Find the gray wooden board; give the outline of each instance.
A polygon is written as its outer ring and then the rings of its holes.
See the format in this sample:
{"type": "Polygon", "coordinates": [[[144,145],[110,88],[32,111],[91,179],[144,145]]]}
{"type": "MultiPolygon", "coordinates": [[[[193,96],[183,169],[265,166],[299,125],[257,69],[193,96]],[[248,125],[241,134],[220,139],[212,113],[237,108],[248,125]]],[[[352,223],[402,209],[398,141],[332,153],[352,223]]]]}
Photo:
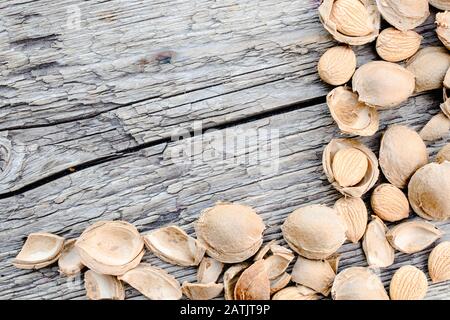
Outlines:
{"type": "MultiPolygon", "coordinates": [[[[95,221],[109,219],[123,219],[136,225],[142,233],[163,225],[177,224],[192,235],[194,222],[202,210],[221,200],[240,202],[253,206],[262,216],[267,226],[264,240],[281,239],[280,226],[286,216],[296,208],[311,203],[323,203],[331,206],[341,195],[328,184],[321,167],[321,156],[324,145],[334,137],[340,137],[339,132],[329,116],[325,103],[281,114],[183,140],[150,147],[124,157],[76,172],[19,195],[0,200],[4,220],[0,227],[1,258],[0,267],[0,297],[17,299],[34,298],[83,298],[84,292],[81,282],[70,281],[59,275],[56,267],[33,271],[17,270],[11,264],[11,260],[17,253],[29,232],[44,231],[53,232],[69,238],[77,237],[86,227],[95,221]],[[247,134],[256,128],[260,130],[272,130],[279,133],[279,155],[273,154],[264,159],[264,139],[249,139],[248,148],[241,148],[220,158],[220,137],[247,134]],[[181,147],[185,150],[194,145],[191,157],[176,157],[181,147]],[[254,164],[248,165],[241,156],[254,164]]],[[[437,110],[437,105],[429,95],[422,95],[412,99],[402,108],[381,113],[382,129],[388,124],[403,123],[419,129],[437,110]]],[[[410,256],[396,252],[396,264],[379,272],[387,286],[393,272],[402,265],[413,264],[426,271],[426,262],[430,249],[410,256]]],[[[351,265],[367,265],[359,244],[345,244],[340,251],[342,255],[340,270],[351,265]]],[[[169,265],[147,253],[146,260],[166,269],[181,281],[195,281],[195,268],[182,268],[169,265]]],[[[427,298],[449,298],[449,282],[430,286],[427,298]]],[[[360,139],[374,150],[378,148],[380,133],[376,137],[360,139]]],[[[444,144],[443,140],[428,146],[432,156],[444,144]]],[[[444,231],[450,231],[450,223],[435,223],[444,231]]],[[[128,295],[134,298],[138,294],[131,290],[128,295]]],[[[447,232],[442,239],[450,239],[447,232]]]]}
{"type": "MultiPolygon", "coordinates": [[[[227,1],[220,5],[210,0],[178,1],[170,5],[152,1],[91,1],[59,1],[57,5],[48,0],[31,2],[7,1],[1,3],[0,51],[0,131],[0,151],[7,160],[0,164],[0,195],[18,190],[74,166],[117,154],[124,150],[170,138],[177,129],[192,129],[193,120],[201,120],[204,128],[214,127],[302,103],[311,104],[324,97],[330,88],[319,81],[316,71],[316,63],[323,51],[336,44],[318,21],[316,1],[299,0],[295,1],[227,1]],[[76,11],[80,13],[80,29],[67,26],[76,11]]],[[[439,43],[434,33],[433,16],[419,29],[426,45],[439,43]]],[[[375,58],[372,45],[355,48],[359,65],[375,58]]]]}
{"type": "MultiPolygon", "coordinates": [[[[320,53],[335,44],[319,23],[316,10],[318,1],[296,0],[223,1],[201,0],[152,1],[8,0],[0,3],[0,297],[6,299],[64,299],[85,297],[81,279],[68,280],[59,275],[56,268],[28,271],[15,269],[11,263],[29,233],[40,231],[54,232],[70,238],[78,236],[92,222],[103,219],[123,219],[133,223],[143,232],[174,222],[192,234],[192,225],[201,210],[220,200],[236,201],[254,206],[263,217],[267,225],[265,240],[280,239],[280,225],[287,215],[297,207],[310,203],[332,204],[340,196],[327,182],[322,171],[320,158],[324,145],[340,134],[322,101],[330,88],[319,81],[315,69],[320,53]],[[247,147],[231,151],[223,161],[211,155],[220,153],[220,139],[224,133],[228,139],[254,128],[279,132],[279,157],[273,154],[261,159],[264,142],[249,136],[247,147]],[[170,142],[170,138],[181,129],[193,130],[195,120],[201,120],[203,129],[220,129],[182,141],[170,142]],[[186,162],[174,162],[176,151],[192,142],[196,146],[186,162]],[[68,175],[68,168],[79,170],[68,175]],[[79,12],[80,29],[76,24],[79,12]],[[272,165],[278,163],[277,171],[272,165]]],[[[435,92],[411,98],[402,108],[381,112],[382,129],[389,123],[406,123],[419,130],[438,110],[440,95],[435,92]]],[[[410,262],[425,271],[428,251],[409,256],[397,253],[395,265],[380,271],[383,281],[387,286],[394,270],[410,262]]],[[[359,245],[347,244],[341,248],[342,260],[340,269],[353,265],[365,265],[365,259],[359,245]]],[[[195,269],[171,266],[148,254],[145,259],[168,270],[180,280],[195,281],[195,269]]],[[[440,44],[434,35],[433,16],[419,29],[425,45],[440,44]]],[[[431,286],[427,299],[450,299],[448,282],[431,286]]],[[[359,65],[376,58],[372,45],[355,48],[359,65]]],[[[380,132],[374,137],[361,140],[377,151],[380,132]]],[[[428,146],[433,155],[448,138],[428,146]]],[[[128,288],[127,297],[142,298],[135,291],[128,288]]],[[[449,223],[436,223],[445,231],[450,231],[449,223]]]]}

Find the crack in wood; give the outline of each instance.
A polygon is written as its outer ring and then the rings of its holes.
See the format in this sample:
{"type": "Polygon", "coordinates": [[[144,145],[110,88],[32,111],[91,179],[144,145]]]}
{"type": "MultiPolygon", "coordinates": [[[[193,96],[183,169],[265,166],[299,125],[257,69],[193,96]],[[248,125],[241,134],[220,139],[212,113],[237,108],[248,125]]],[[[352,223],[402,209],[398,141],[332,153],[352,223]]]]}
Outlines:
{"type": "MultiPolygon", "coordinates": [[[[48,173],[44,171],[41,177],[34,181],[24,182],[24,184],[16,189],[4,191],[0,195],[0,199],[10,197],[39,187],[47,183],[54,181],[72,173],[78,171],[106,162],[114,160],[123,156],[129,154],[148,148],[162,144],[165,148],[160,152],[163,153],[168,144],[171,140],[171,136],[167,136],[157,139],[152,139],[146,142],[141,142],[134,140],[136,145],[131,147],[117,148],[114,153],[108,152],[103,154],[99,154],[98,157],[83,161],[75,165],[68,161],[68,165],[57,171],[48,173]]],[[[279,107],[262,111],[258,113],[254,113],[250,116],[236,117],[231,120],[217,123],[213,122],[207,122],[203,125],[201,134],[210,129],[220,130],[265,118],[270,118],[276,115],[320,104],[325,102],[326,98],[324,95],[319,97],[313,98],[301,102],[283,105],[279,107]]],[[[114,130],[109,129],[92,133],[88,133],[82,136],[84,137],[101,135],[109,132],[113,132],[114,130]]],[[[412,98],[412,103],[415,103],[415,99],[419,98],[421,99],[426,98],[429,94],[425,93],[421,93],[412,98]]],[[[185,128],[184,132],[192,136],[194,132],[194,128],[185,128]]],[[[437,93],[432,93],[433,97],[437,97],[437,93]]],[[[129,138],[135,138],[131,134],[129,138]]],[[[48,144],[41,144],[42,147],[48,144]]],[[[49,139],[49,144],[53,141],[49,139]]],[[[127,136],[130,134],[124,132],[127,136]]],[[[74,138],[75,141],[80,138],[74,138]]],[[[333,120],[330,117],[330,122],[333,120]]]]}
{"type": "MultiPolygon", "coordinates": [[[[126,155],[140,151],[144,149],[164,144],[168,144],[172,141],[172,137],[166,137],[149,142],[140,144],[134,147],[127,148],[119,151],[115,154],[109,155],[88,161],[72,167],[70,167],[33,182],[13,191],[0,194],[0,199],[3,199],[15,196],[34,189],[51,182],[76,172],[101,164],[115,160],[126,155]]],[[[295,103],[264,111],[255,114],[251,116],[233,120],[215,125],[208,125],[202,128],[201,132],[196,133],[204,135],[205,131],[214,129],[219,130],[225,129],[266,118],[297,110],[324,103],[327,96],[320,96],[297,103],[295,103]]],[[[194,129],[191,128],[188,132],[191,137],[194,133],[194,129]]]]}
{"type": "MultiPolygon", "coordinates": [[[[117,104],[117,106],[105,109],[105,110],[94,113],[87,114],[83,116],[78,116],[71,118],[69,117],[63,120],[52,121],[47,123],[28,125],[13,126],[2,128],[0,128],[0,132],[5,131],[30,129],[50,127],[61,124],[65,124],[78,121],[91,119],[103,114],[122,109],[143,103],[151,101],[158,98],[162,98],[167,99],[179,97],[190,93],[199,92],[212,88],[226,84],[230,79],[219,83],[216,83],[175,94],[161,96],[159,95],[144,98],[140,100],[136,100],[129,103],[121,104],[117,104]]],[[[216,95],[209,96],[205,98],[189,101],[189,104],[192,104],[204,101],[224,95],[235,93],[257,87],[262,86],[282,80],[282,77],[253,85],[240,88],[216,95]]],[[[235,75],[232,77],[239,77],[245,75],[275,68],[286,65],[287,63],[250,71],[235,75]]],[[[51,68],[55,67],[56,63],[47,63],[49,64],[38,65],[31,68],[28,70],[37,70],[48,67],[51,68]]],[[[173,109],[188,104],[186,103],[170,107],[173,109]]],[[[311,72],[310,73],[306,73],[302,76],[309,76],[316,73],[311,72]]],[[[4,106],[14,107],[14,104],[5,104],[4,106]]],[[[1,88],[6,86],[0,86],[1,88]]]]}
{"type": "MultiPolygon", "coordinates": [[[[12,41],[11,40],[10,45],[15,46],[19,46],[28,47],[35,46],[47,43],[57,41],[60,34],[52,34],[48,35],[33,37],[29,37],[12,41]]],[[[24,18],[24,19],[29,18],[33,16],[40,16],[38,15],[29,15],[25,17],[24,18]]]]}

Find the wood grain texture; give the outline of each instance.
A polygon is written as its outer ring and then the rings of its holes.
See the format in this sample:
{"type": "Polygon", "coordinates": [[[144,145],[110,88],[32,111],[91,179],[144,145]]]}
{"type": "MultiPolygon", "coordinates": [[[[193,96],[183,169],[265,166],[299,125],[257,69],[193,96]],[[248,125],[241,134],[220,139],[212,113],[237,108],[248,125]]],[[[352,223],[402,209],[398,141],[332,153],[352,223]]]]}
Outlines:
{"type": "MultiPolygon", "coordinates": [[[[325,49],[336,44],[324,32],[313,10],[296,12],[302,24],[283,27],[272,27],[266,32],[256,30],[251,34],[243,33],[252,40],[241,40],[241,33],[233,34],[227,41],[237,43],[226,45],[226,49],[243,50],[240,55],[236,55],[227,63],[223,62],[218,72],[207,69],[213,64],[210,57],[204,58],[208,61],[198,66],[199,70],[190,69],[189,74],[197,77],[201,74],[223,76],[221,81],[217,82],[213,79],[205,80],[208,84],[195,90],[185,90],[181,93],[122,104],[109,111],[102,110],[99,114],[86,116],[83,112],[91,112],[97,108],[95,103],[83,100],[87,91],[79,87],[76,97],[71,97],[64,85],[54,84],[53,88],[69,99],[62,109],[47,101],[43,110],[29,102],[22,103],[29,110],[25,113],[19,112],[17,103],[13,109],[10,101],[38,95],[52,96],[43,82],[35,83],[38,77],[32,77],[33,85],[27,82],[26,89],[33,91],[29,95],[15,89],[16,95],[0,100],[0,129],[5,129],[1,135],[0,146],[8,152],[9,156],[0,173],[0,194],[15,191],[72,167],[106,157],[115,156],[128,149],[170,138],[175,133],[181,130],[193,131],[193,121],[201,121],[204,129],[222,126],[268,112],[274,112],[293,105],[300,107],[324,100],[324,96],[331,88],[320,82],[315,69],[318,58],[325,49]],[[236,73],[227,71],[230,66],[246,72],[236,73]],[[80,117],[70,115],[75,110],[82,112],[80,117]],[[42,111],[47,122],[43,123],[39,118],[42,111]],[[272,34],[278,41],[266,39],[272,34]],[[248,72],[245,66],[257,68],[248,72]],[[250,48],[256,52],[242,53],[250,48]],[[55,114],[62,119],[53,121],[55,114]],[[10,125],[8,119],[16,123],[10,125]]],[[[136,82],[137,90],[148,92],[148,88],[139,87],[142,76],[152,79],[170,74],[178,79],[180,75],[173,66],[170,70],[158,70],[130,75],[126,83],[136,82]]],[[[426,43],[438,43],[431,17],[421,30],[426,43]]],[[[375,58],[373,48],[367,46],[356,48],[359,64],[375,58]]],[[[222,55],[225,49],[219,51],[215,46],[222,45],[209,34],[203,40],[210,39],[208,46],[214,46],[215,54],[222,55]]],[[[279,14],[265,17],[267,25],[279,25],[279,14]]],[[[115,96],[118,88],[110,85],[104,92],[115,96]]],[[[180,64],[191,64],[195,56],[188,56],[180,64]]],[[[72,50],[71,54],[84,57],[85,52],[72,50]]],[[[132,90],[127,90],[127,96],[132,100],[136,96],[132,90]]],[[[281,16],[286,20],[285,7],[280,4],[281,16]]],[[[13,78],[14,85],[21,85],[21,81],[13,78]]],[[[155,90],[166,90],[158,83],[155,90]]],[[[88,96],[97,99],[99,94],[95,93],[88,96]]],[[[59,67],[52,71],[59,72],[65,68],[59,67]]],[[[191,44],[199,41],[196,35],[191,44]]],[[[105,47],[111,46],[110,42],[104,42],[105,47]]],[[[61,50],[70,50],[63,44],[61,50]]],[[[124,50],[123,55],[134,51],[124,50]]],[[[132,23],[125,28],[135,28],[132,23]]],[[[92,83],[101,83],[93,78],[92,83]]],[[[212,10],[210,15],[219,14],[212,10]]],[[[21,33],[13,33],[18,38],[21,33]]],[[[17,73],[22,74],[23,70],[19,69],[17,73]]],[[[7,72],[4,79],[10,78],[7,72]]],[[[148,49],[138,47],[144,52],[148,49]]],[[[302,6],[311,6],[308,2],[302,6]]],[[[218,24],[218,30],[224,26],[218,24]]],[[[107,74],[112,77],[113,71],[107,74]]]]}
{"type": "Polygon", "coordinates": [[[5,62],[0,65],[0,129],[6,130],[1,141],[3,148],[8,151],[11,164],[3,170],[0,186],[0,193],[10,192],[73,166],[116,153],[127,148],[169,137],[176,128],[189,128],[194,120],[205,120],[204,126],[212,126],[323,95],[328,89],[318,82],[314,69],[320,51],[332,45],[330,38],[322,29],[313,8],[316,3],[309,1],[281,1],[273,8],[273,1],[224,2],[220,5],[210,1],[177,1],[167,4],[151,1],[88,1],[62,1],[56,5],[51,1],[28,2],[6,1],[1,4],[2,24],[0,31],[0,56],[5,62]],[[67,22],[77,9],[80,14],[80,29],[68,27],[67,22]]]}
{"type": "MultiPolygon", "coordinates": [[[[324,145],[340,135],[324,104],[317,104],[331,88],[320,82],[315,69],[318,58],[326,49],[336,44],[318,22],[316,0],[291,0],[225,1],[197,0],[152,1],[136,0],[88,1],[74,0],[50,1],[6,0],[0,2],[0,199],[0,299],[84,299],[82,278],[68,280],[58,274],[56,267],[33,271],[17,270],[10,264],[29,232],[51,231],[69,238],[76,237],[95,220],[122,219],[134,223],[142,233],[173,222],[193,234],[192,224],[202,210],[221,200],[241,202],[254,206],[268,224],[264,240],[280,239],[280,225],[288,214],[298,207],[312,202],[332,205],[340,196],[326,180],[321,167],[321,155],[324,145]],[[241,146],[223,155],[220,142],[224,133],[228,139],[254,132],[248,129],[259,129],[261,135],[272,130],[279,135],[279,155],[263,153],[265,139],[249,134],[247,147],[241,146]],[[183,141],[171,142],[171,137],[178,132],[194,132],[194,121],[201,121],[203,129],[218,129],[183,141]],[[81,169],[70,174],[57,175],[72,168],[81,169]],[[188,153],[187,157],[175,158],[182,150],[188,153]],[[80,28],[74,27],[79,13],[80,28]]],[[[381,112],[382,130],[389,123],[406,123],[419,130],[438,110],[440,93],[426,93],[411,99],[402,108],[381,112]]],[[[429,249],[414,255],[396,254],[396,264],[380,272],[386,286],[398,266],[411,263],[425,271],[429,249]]],[[[353,265],[366,265],[360,245],[347,244],[341,248],[342,260],[340,269],[353,265]]],[[[180,280],[194,281],[196,269],[171,266],[148,254],[144,259],[166,269],[180,280]]],[[[431,286],[427,299],[450,299],[449,282],[431,286]]],[[[424,37],[424,44],[437,44],[432,17],[418,30],[424,37]]],[[[359,65],[376,58],[372,45],[355,48],[359,65]]],[[[378,149],[379,133],[374,137],[361,139],[374,149],[378,149]]],[[[430,152],[434,154],[449,138],[430,144],[430,152]]],[[[127,297],[141,299],[139,294],[128,287],[127,297]]],[[[448,234],[450,223],[437,223],[448,234]]]]}
{"type": "MultiPolygon", "coordinates": [[[[339,133],[328,113],[326,105],[321,104],[258,120],[231,128],[213,132],[176,142],[154,146],[109,162],[74,173],[19,195],[1,200],[2,216],[6,218],[0,226],[1,259],[0,266],[0,298],[19,298],[48,299],[83,298],[84,292],[81,283],[69,281],[58,274],[56,268],[48,268],[37,271],[16,270],[11,264],[11,260],[17,253],[29,232],[42,231],[53,232],[68,238],[76,237],[89,225],[95,221],[107,219],[123,219],[136,225],[142,233],[160,226],[174,223],[182,227],[189,233],[193,233],[192,224],[202,210],[221,200],[235,201],[251,205],[262,215],[267,226],[264,240],[281,239],[280,226],[288,214],[296,208],[311,203],[323,203],[331,206],[340,196],[327,181],[321,167],[321,156],[324,145],[339,133]],[[238,148],[225,157],[211,156],[221,150],[218,140],[225,131],[228,138],[251,133],[253,129],[272,130],[279,133],[279,156],[274,154],[258,159],[264,149],[264,140],[249,138],[248,148],[238,148]],[[176,157],[182,147],[186,152],[188,145],[194,151],[187,157],[176,157]]],[[[383,126],[394,123],[405,123],[418,130],[437,110],[437,106],[430,95],[422,95],[412,99],[405,107],[380,113],[383,126]]],[[[417,254],[407,255],[396,252],[396,264],[380,271],[384,284],[388,284],[394,270],[405,264],[414,264],[426,272],[426,262],[430,249],[417,254]]],[[[342,258],[340,270],[351,265],[366,265],[360,246],[347,243],[341,249],[342,258]]],[[[170,266],[148,253],[145,260],[165,268],[181,281],[195,279],[195,269],[170,266]]],[[[450,282],[430,286],[429,299],[449,299],[450,282]]],[[[360,139],[374,150],[378,149],[380,134],[375,137],[360,139]]],[[[435,224],[448,233],[443,238],[449,240],[450,222],[435,224]]],[[[430,153],[435,154],[445,141],[441,141],[429,146],[430,153]]],[[[127,296],[140,298],[136,292],[130,290],[127,296]]]]}
{"type": "Polygon", "coordinates": [[[202,97],[217,95],[224,91],[259,85],[287,77],[298,72],[312,74],[318,49],[331,39],[321,28],[315,11],[316,1],[299,0],[274,2],[269,0],[249,1],[224,1],[220,3],[208,0],[178,0],[169,2],[136,0],[128,1],[79,1],[67,0],[56,3],[50,0],[32,2],[12,1],[2,2],[1,56],[5,61],[0,70],[2,76],[1,91],[4,98],[1,109],[2,129],[42,125],[90,117],[103,112],[145,101],[152,102],[151,112],[162,110],[165,99],[199,91],[202,97]],[[68,25],[73,14],[79,12],[79,27],[68,25]]]}
{"type": "MultiPolygon", "coordinates": [[[[0,99],[0,129],[25,128],[88,118],[109,110],[120,109],[125,122],[135,113],[154,114],[153,126],[170,122],[175,115],[186,114],[190,103],[283,80],[293,79],[297,94],[295,102],[326,93],[329,89],[317,81],[315,66],[320,54],[335,43],[319,22],[317,12],[318,0],[268,0],[248,1],[226,0],[219,3],[209,0],[176,0],[171,2],[134,0],[91,1],[67,0],[55,2],[50,0],[32,1],[9,0],[1,2],[0,49],[1,66],[0,99]],[[298,84],[294,80],[306,75],[311,76],[298,84]],[[79,25],[72,21],[79,16],[79,25]]],[[[435,42],[433,15],[418,30],[425,36],[424,43],[435,42]]],[[[360,63],[375,57],[369,46],[356,48],[360,63]]],[[[228,116],[239,110],[229,110],[228,116]]],[[[201,116],[191,111],[190,116],[201,116]]]]}

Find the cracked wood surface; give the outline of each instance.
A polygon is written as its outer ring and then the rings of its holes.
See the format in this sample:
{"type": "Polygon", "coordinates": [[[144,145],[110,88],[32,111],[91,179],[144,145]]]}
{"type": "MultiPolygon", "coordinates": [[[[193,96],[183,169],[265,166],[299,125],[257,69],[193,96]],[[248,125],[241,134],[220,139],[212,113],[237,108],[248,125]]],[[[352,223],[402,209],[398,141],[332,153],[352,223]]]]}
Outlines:
{"type": "MultiPolygon", "coordinates": [[[[274,112],[293,105],[301,106],[324,101],[324,96],[331,88],[318,81],[316,64],[323,51],[335,44],[319,22],[317,14],[317,1],[307,0],[274,0],[243,1],[179,0],[166,3],[155,1],[60,1],[56,4],[52,0],[26,1],[9,0],[0,2],[0,153],[4,161],[0,165],[0,195],[16,191],[75,166],[121,154],[128,149],[169,139],[179,129],[192,130],[194,120],[201,121],[204,129],[225,125],[264,113],[274,112]],[[73,25],[78,12],[80,20],[79,28],[73,25]]],[[[433,16],[420,29],[426,44],[439,43],[434,33],[433,16]]],[[[359,64],[375,58],[372,46],[355,47],[359,64]]]]}
{"type": "MultiPolygon", "coordinates": [[[[291,211],[310,202],[332,205],[339,195],[327,182],[321,168],[320,158],[324,145],[331,139],[340,135],[323,102],[324,96],[331,88],[319,81],[315,69],[320,53],[335,44],[318,21],[316,0],[248,1],[224,0],[219,3],[211,0],[131,1],[34,1],[6,0],[0,2],[0,196],[0,244],[0,298],[27,299],[47,299],[84,298],[81,279],[68,280],[58,275],[56,268],[28,271],[13,269],[11,262],[29,233],[39,231],[54,232],[67,237],[77,237],[91,222],[102,219],[124,219],[137,225],[142,232],[174,222],[192,234],[192,223],[203,209],[220,200],[237,201],[252,205],[261,213],[268,227],[264,239],[280,239],[280,224],[291,211]],[[274,129],[280,132],[280,154],[278,171],[269,165],[277,158],[273,155],[259,163],[258,143],[250,137],[250,147],[228,154],[227,160],[219,161],[210,154],[220,152],[220,133],[241,134],[235,130],[248,128],[274,129]],[[192,132],[195,120],[201,120],[204,129],[215,128],[220,130],[180,142],[170,142],[171,136],[182,128],[192,132]],[[172,154],[191,140],[198,143],[187,163],[173,163],[172,154]],[[68,175],[51,176],[86,163],[86,168],[68,175]],[[67,25],[75,22],[80,12],[80,29],[67,25]],[[31,190],[19,191],[29,185],[31,190]]],[[[381,112],[382,129],[389,123],[407,123],[419,130],[438,110],[439,94],[428,93],[411,99],[402,108],[381,112]]],[[[384,282],[388,285],[393,272],[401,265],[411,263],[426,271],[426,259],[430,249],[410,256],[396,253],[396,265],[380,271],[384,282]]],[[[352,265],[365,265],[365,259],[359,245],[347,244],[342,248],[342,268],[352,265]]],[[[148,254],[145,259],[172,272],[181,281],[195,279],[195,269],[170,266],[148,254]]],[[[423,44],[439,44],[434,33],[433,16],[419,30],[424,37],[423,44]]],[[[431,286],[428,298],[449,299],[449,283],[431,286]]],[[[355,47],[359,65],[376,57],[371,46],[355,47]]],[[[361,139],[376,150],[380,136],[379,132],[376,137],[361,139]]],[[[444,144],[443,140],[429,146],[433,154],[444,144]]],[[[134,290],[128,289],[127,296],[141,298],[134,290]]],[[[449,223],[437,223],[445,231],[450,231],[449,223]]]]}
{"type": "MultiPolygon", "coordinates": [[[[0,242],[2,246],[0,268],[0,298],[29,299],[43,299],[84,298],[84,290],[80,279],[68,280],[59,275],[56,267],[35,271],[17,270],[11,264],[11,260],[17,253],[29,232],[48,231],[70,238],[76,237],[89,225],[95,221],[107,219],[123,219],[136,225],[142,233],[163,225],[176,224],[192,234],[194,222],[202,210],[221,200],[241,202],[255,207],[266,223],[265,240],[281,239],[280,226],[288,214],[296,208],[311,203],[323,203],[331,206],[340,196],[327,181],[321,167],[321,155],[325,144],[340,134],[329,115],[325,104],[311,106],[183,140],[150,147],[118,159],[79,171],[19,195],[0,200],[2,215],[6,218],[0,226],[0,242]],[[228,138],[245,133],[248,137],[248,148],[239,148],[223,155],[220,143],[224,133],[228,138]],[[264,132],[279,133],[279,154],[266,152],[265,140],[260,138],[264,132]],[[259,130],[260,135],[252,136],[250,130],[259,130]]],[[[393,123],[405,123],[418,130],[437,110],[435,98],[429,95],[422,95],[412,99],[402,108],[381,113],[382,129],[393,123]]],[[[394,271],[402,265],[414,264],[427,273],[426,262],[431,248],[417,254],[407,255],[397,252],[395,265],[380,271],[383,281],[387,286],[394,271]]],[[[351,265],[367,265],[361,246],[347,243],[340,250],[342,256],[340,270],[351,265]]],[[[148,253],[144,259],[168,270],[181,281],[194,281],[196,268],[184,268],[168,265],[148,253]]],[[[449,299],[450,282],[430,286],[427,299],[449,299]]],[[[374,150],[378,150],[381,133],[373,137],[360,139],[374,150]]],[[[450,222],[434,223],[446,233],[441,240],[449,240],[450,222]]],[[[429,151],[433,156],[445,142],[443,140],[429,146],[429,151]]],[[[143,298],[129,288],[127,295],[131,297],[143,298]]],[[[273,144],[271,150],[277,150],[273,144]]]]}
{"type": "MultiPolygon", "coordinates": [[[[172,2],[135,0],[127,1],[80,1],[68,0],[56,2],[49,0],[21,3],[15,0],[1,3],[2,23],[0,30],[0,55],[5,61],[1,66],[2,123],[0,129],[21,128],[86,118],[110,110],[132,105],[141,101],[147,101],[152,104],[148,112],[156,112],[173,104],[166,98],[177,97],[181,105],[191,102],[190,98],[182,99],[186,94],[195,93],[195,100],[291,77],[313,73],[318,50],[330,43],[330,38],[318,22],[316,1],[294,0],[275,1],[270,0],[246,1],[177,0],[172,2]],[[78,11],[80,19],[79,25],[72,21],[78,11]]],[[[317,94],[320,89],[316,82],[315,90],[303,90],[303,94],[317,94]]],[[[173,114],[185,112],[181,109],[173,114]]]]}

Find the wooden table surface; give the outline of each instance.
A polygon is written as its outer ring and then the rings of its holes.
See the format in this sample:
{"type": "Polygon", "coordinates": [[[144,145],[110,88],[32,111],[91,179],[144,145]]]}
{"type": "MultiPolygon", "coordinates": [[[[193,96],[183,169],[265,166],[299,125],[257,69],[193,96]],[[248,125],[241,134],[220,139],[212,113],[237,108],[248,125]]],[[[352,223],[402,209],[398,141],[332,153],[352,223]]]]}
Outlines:
{"type": "MultiPolygon", "coordinates": [[[[69,280],[59,274],[56,266],[34,271],[14,269],[11,262],[30,232],[48,231],[69,238],[77,237],[86,227],[98,220],[122,219],[135,224],[142,233],[167,224],[177,224],[192,234],[194,222],[202,210],[222,199],[252,205],[262,216],[267,226],[264,240],[281,239],[280,226],[288,214],[298,207],[313,203],[332,205],[341,196],[327,181],[321,166],[322,149],[331,139],[342,136],[328,112],[324,97],[332,88],[318,80],[316,64],[323,51],[336,44],[320,23],[317,14],[318,0],[171,0],[95,0],[91,1],[71,0],[2,0],[0,7],[0,299],[83,299],[85,294],[81,277],[69,280]],[[254,131],[278,134],[278,139],[268,140],[250,137],[247,144],[222,153],[220,141],[224,136],[231,140],[254,131]],[[262,152],[265,142],[277,141],[278,153],[262,152]],[[175,141],[174,134],[185,133],[185,140],[175,141]]],[[[380,112],[381,126],[376,136],[360,139],[377,153],[381,133],[389,124],[402,123],[419,130],[438,110],[442,95],[438,91],[417,95],[399,108],[380,112]]],[[[387,288],[394,271],[404,264],[413,264],[427,273],[426,265],[431,248],[417,254],[407,255],[396,252],[395,265],[378,271],[387,288]]],[[[359,244],[346,243],[340,250],[342,259],[339,270],[352,266],[366,266],[366,260],[359,244]]],[[[196,270],[168,265],[147,252],[145,260],[166,269],[180,281],[194,281],[196,270]]],[[[434,33],[434,13],[418,31],[424,36],[423,45],[440,45],[434,33]]],[[[428,299],[450,299],[450,282],[433,285],[430,281],[428,299]]],[[[359,65],[377,58],[372,44],[355,48],[359,65]]],[[[449,138],[427,144],[432,158],[449,138]]],[[[434,223],[447,233],[440,241],[450,239],[450,223],[434,223]]],[[[127,297],[142,299],[137,292],[127,286],[127,297]]]]}

